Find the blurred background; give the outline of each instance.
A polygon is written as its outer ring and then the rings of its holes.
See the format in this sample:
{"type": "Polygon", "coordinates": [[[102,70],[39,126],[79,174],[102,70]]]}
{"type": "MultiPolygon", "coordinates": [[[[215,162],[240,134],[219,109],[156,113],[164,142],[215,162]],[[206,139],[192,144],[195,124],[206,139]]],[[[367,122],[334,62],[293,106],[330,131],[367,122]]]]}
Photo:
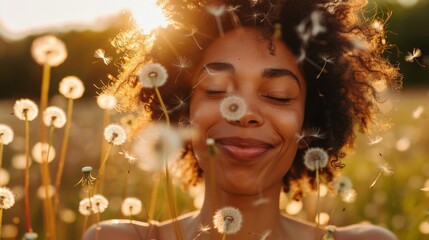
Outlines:
{"type": "MultiPolygon", "coordinates": [[[[68,57],[60,66],[52,68],[51,77],[50,104],[65,108],[68,102],[58,93],[58,82],[67,75],[74,75],[82,79],[86,88],[84,98],[76,100],[65,173],[63,179],[58,225],[59,239],[80,239],[84,219],[77,210],[79,202],[83,197],[79,186],[74,186],[81,179],[81,168],[88,165],[98,168],[102,135],[103,110],[98,107],[95,100],[99,87],[108,82],[108,74],[117,75],[119,58],[110,41],[119,33],[137,25],[148,31],[165,23],[162,14],[151,0],[132,1],[98,0],[56,0],[0,0],[0,123],[7,124],[15,130],[15,140],[3,149],[3,169],[8,172],[2,174],[1,185],[6,185],[15,192],[17,200],[15,207],[3,212],[3,239],[20,239],[25,231],[22,199],[24,171],[18,159],[24,148],[24,124],[12,115],[14,102],[20,98],[29,98],[39,102],[42,68],[32,59],[30,50],[32,41],[41,35],[54,34],[67,45],[68,57]],[[96,49],[103,49],[107,57],[112,57],[113,61],[107,65],[99,58],[93,57],[96,49]]],[[[357,198],[353,203],[332,205],[333,196],[324,196],[324,211],[330,213],[334,206],[330,224],[343,225],[359,222],[369,222],[387,227],[401,239],[429,239],[429,194],[421,189],[429,186],[429,53],[429,0],[380,0],[375,2],[370,1],[368,16],[372,16],[376,5],[381,19],[392,13],[386,27],[389,31],[387,42],[395,45],[386,53],[393,63],[399,65],[404,76],[404,88],[401,93],[392,93],[392,101],[383,103],[382,109],[392,124],[389,130],[382,133],[375,129],[372,136],[359,135],[356,150],[345,159],[346,167],[343,172],[352,179],[357,193],[357,198]],[[388,176],[383,173],[373,188],[369,187],[380,172],[378,164],[381,159],[389,163],[394,173],[388,176]],[[419,47],[423,56],[416,58],[422,65],[405,61],[405,55],[419,47]],[[383,139],[378,143],[373,143],[376,138],[383,139]]],[[[127,161],[118,154],[119,148],[113,151],[106,174],[106,195],[110,201],[109,210],[102,215],[102,219],[121,217],[120,208],[124,190],[123,180],[127,175],[127,161]]],[[[32,195],[31,199],[32,215],[36,232],[43,232],[42,202],[37,196],[37,189],[40,184],[39,167],[32,166],[31,173],[32,195]]],[[[128,193],[142,199],[148,199],[152,183],[140,179],[150,179],[149,175],[137,169],[130,177],[128,193]]],[[[179,211],[183,213],[194,210],[193,199],[184,191],[179,198],[179,211]]],[[[285,213],[312,221],[310,211],[289,211],[285,213]]],[[[54,147],[60,147],[62,130],[54,138],[54,147]]],[[[112,122],[118,121],[125,116],[111,112],[112,122]]],[[[32,131],[31,145],[36,143],[38,131],[32,131]]],[[[51,172],[55,172],[57,162],[51,164],[51,172]]],[[[30,124],[37,130],[38,119],[30,124]]],[[[139,220],[145,220],[144,215],[135,217],[139,220]]]]}

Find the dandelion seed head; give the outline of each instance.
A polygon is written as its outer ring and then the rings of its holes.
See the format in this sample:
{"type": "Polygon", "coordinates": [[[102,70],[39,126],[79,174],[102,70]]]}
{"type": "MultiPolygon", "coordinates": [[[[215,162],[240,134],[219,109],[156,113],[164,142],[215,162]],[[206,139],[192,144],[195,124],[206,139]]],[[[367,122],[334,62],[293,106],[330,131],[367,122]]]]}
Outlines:
{"type": "Polygon", "coordinates": [[[103,109],[110,110],[115,108],[117,103],[117,99],[114,95],[106,94],[100,94],[97,98],[97,103],[99,107],[103,109]]]}
{"type": "Polygon", "coordinates": [[[28,99],[21,99],[16,101],[13,108],[14,108],[14,114],[18,119],[31,121],[35,119],[37,117],[38,113],[38,108],[37,106],[32,100],[28,99]]]}
{"type": "Polygon", "coordinates": [[[140,214],[140,213],[142,210],[142,202],[138,199],[133,197],[129,197],[125,199],[124,198],[123,204],[122,202],[121,209],[122,213],[126,216],[134,216],[140,214]]]}
{"type": "Polygon", "coordinates": [[[243,98],[242,98],[238,96],[230,96],[223,99],[220,104],[220,111],[223,117],[228,121],[237,121],[241,119],[245,114],[247,110],[247,105],[243,98]]]}
{"type": "Polygon", "coordinates": [[[48,127],[61,128],[66,124],[66,115],[64,111],[61,108],[53,106],[50,106],[45,109],[43,113],[43,120],[44,124],[48,127]]]}
{"type": "Polygon", "coordinates": [[[87,216],[91,215],[92,214],[91,207],[92,205],[89,199],[90,198],[86,198],[82,199],[79,203],[79,211],[82,215],[87,216]]]}
{"type": "Polygon", "coordinates": [[[75,76],[67,76],[62,79],[59,84],[59,92],[65,97],[69,99],[77,99],[82,97],[84,93],[85,89],[83,82],[77,77],[75,76]]]}
{"type": "Polygon", "coordinates": [[[105,54],[105,50],[103,49],[97,49],[94,54],[94,57],[97,58],[102,59],[105,65],[108,65],[112,60],[112,58],[110,57],[106,57],[105,54]]]}
{"type": "Polygon", "coordinates": [[[216,17],[218,17],[224,14],[225,10],[226,10],[226,6],[222,4],[222,5],[217,6],[211,5],[207,6],[206,9],[209,13],[216,17]]]}
{"type": "Polygon", "coordinates": [[[341,194],[340,193],[342,201],[346,202],[347,203],[352,203],[356,200],[357,194],[356,190],[352,188],[348,189],[345,189],[341,194]]]}
{"type": "Polygon", "coordinates": [[[213,222],[214,228],[216,228],[219,233],[232,234],[237,233],[241,228],[242,223],[243,219],[242,220],[242,215],[239,209],[232,207],[223,207],[225,208],[218,209],[215,213],[213,217],[213,222]]]}
{"type": "Polygon", "coordinates": [[[139,160],[137,161],[138,167],[145,171],[154,172],[163,171],[168,163],[179,158],[182,147],[182,140],[179,132],[175,128],[166,126],[165,124],[159,123],[151,123],[148,127],[144,128],[134,142],[131,151],[139,160]]]}
{"type": "Polygon", "coordinates": [[[346,176],[339,176],[335,178],[334,178],[333,182],[332,182],[334,190],[338,193],[341,193],[347,190],[352,188],[353,186],[351,179],[346,176]]]}
{"type": "Polygon", "coordinates": [[[99,194],[96,194],[91,198],[92,212],[96,213],[100,213],[104,212],[107,208],[109,204],[109,202],[104,196],[99,194]]]}
{"type": "Polygon", "coordinates": [[[329,160],[329,156],[325,150],[321,148],[316,147],[314,148],[310,148],[305,152],[304,157],[304,163],[307,168],[312,171],[323,168],[327,166],[329,160]]]}
{"type": "Polygon", "coordinates": [[[14,137],[14,133],[11,127],[7,125],[3,124],[0,124],[0,144],[7,145],[12,142],[14,137]]]}
{"type": "Polygon", "coordinates": [[[15,203],[15,197],[11,190],[5,187],[0,187],[0,208],[5,210],[11,208],[15,203]]]}
{"type": "Polygon", "coordinates": [[[104,130],[104,136],[106,141],[110,144],[117,145],[121,145],[124,143],[125,143],[127,137],[125,129],[120,125],[118,124],[109,124],[104,130]]]}
{"type": "Polygon", "coordinates": [[[141,70],[139,75],[139,79],[143,86],[144,87],[148,88],[159,87],[165,84],[168,78],[168,74],[166,69],[165,68],[165,67],[158,63],[148,63],[143,66],[141,70]]]}
{"type": "Polygon", "coordinates": [[[54,147],[51,144],[39,142],[35,144],[32,149],[32,154],[34,161],[40,164],[46,161],[49,163],[50,162],[54,160],[56,156],[56,152],[54,147]],[[49,151],[49,155],[48,153],[49,151]]]}
{"type": "Polygon", "coordinates": [[[84,173],[87,173],[92,171],[93,169],[93,168],[89,166],[84,166],[86,167],[83,167],[81,171],[84,173]]]}
{"type": "Polygon", "coordinates": [[[37,63],[41,65],[47,64],[50,66],[55,67],[63,63],[67,57],[67,52],[66,47],[62,40],[52,35],[46,35],[35,39],[32,44],[31,49],[32,56],[37,63]]]}

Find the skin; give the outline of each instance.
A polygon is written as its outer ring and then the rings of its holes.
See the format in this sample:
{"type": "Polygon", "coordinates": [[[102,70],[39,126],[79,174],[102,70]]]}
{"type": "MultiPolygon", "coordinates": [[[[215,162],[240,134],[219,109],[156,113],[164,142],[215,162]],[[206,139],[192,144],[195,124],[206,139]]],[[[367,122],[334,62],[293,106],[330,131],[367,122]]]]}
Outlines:
{"type": "MultiPolygon", "coordinates": [[[[190,118],[198,133],[193,140],[194,152],[201,167],[204,171],[206,184],[205,200],[201,210],[181,217],[179,221],[184,239],[193,239],[198,234],[201,225],[210,225],[215,211],[220,207],[231,206],[239,208],[243,216],[243,223],[239,233],[228,235],[227,240],[248,239],[260,239],[263,233],[270,229],[269,239],[320,239],[324,231],[311,224],[281,215],[279,211],[279,195],[282,184],[282,178],[289,169],[299,146],[296,142],[295,133],[301,132],[304,119],[306,84],[299,71],[295,57],[281,41],[273,40],[276,54],[270,54],[268,47],[269,42],[255,29],[243,29],[238,31],[229,32],[213,42],[205,52],[193,80],[195,86],[190,105],[190,118]],[[247,105],[247,109],[240,121],[228,121],[223,118],[219,106],[223,98],[234,95],[243,98],[247,105]],[[209,147],[205,141],[209,138],[215,139],[215,156],[209,155],[209,147]]],[[[102,230],[97,232],[102,239],[115,239],[114,236],[119,236],[123,239],[140,239],[139,235],[147,239],[174,239],[174,229],[171,221],[151,225],[143,224],[134,225],[128,222],[116,223],[111,221],[102,223],[102,230]]],[[[380,240],[396,238],[385,229],[371,225],[354,225],[340,228],[334,234],[335,239],[375,239],[380,240]]],[[[221,239],[222,235],[213,228],[204,234],[204,239],[221,239]]],[[[93,239],[97,231],[93,227],[87,233],[85,239],[93,239]]]]}

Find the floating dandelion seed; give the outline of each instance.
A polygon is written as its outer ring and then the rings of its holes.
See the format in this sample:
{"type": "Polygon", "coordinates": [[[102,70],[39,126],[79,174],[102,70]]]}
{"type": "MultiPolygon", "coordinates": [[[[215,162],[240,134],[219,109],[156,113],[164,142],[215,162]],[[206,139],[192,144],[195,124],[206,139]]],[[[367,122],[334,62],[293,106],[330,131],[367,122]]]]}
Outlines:
{"type": "Polygon", "coordinates": [[[207,5],[206,10],[215,17],[219,33],[222,36],[224,33],[223,27],[220,18],[220,16],[223,15],[226,9],[225,5],[221,4],[223,5],[215,6],[208,6],[207,5]]]}
{"type": "Polygon", "coordinates": [[[46,108],[44,112],[43,113],[43,120],[44,124],[48,127],[61,128],[65,125],[66,121],[66,117],[65,113],[61,108],[53,106],[46,108]]]}
{"type": "Polygon", "coordinates": [[[79,211],[82,215],[87,216],[91,215],[92,213],[92,207],[91,209],[92,204],[89,198],[83,198],[79,203],[79,211]]]}
{"type": "Polygon", "coordinates": [[[212,229],[211,228],[208,224],[206,225],[200,224],[198,229],[198,233],[193,239],[193,240],[197,240],[202,234],[208,234],[211,232],[208,232],[212,229]]]}
{"type": "Polygon", "coordinates": [[[123,204],[122,202],[121,209],[122,213],[126,216],[134,216],[140,214],[140,213],[142,210],[142,202],[138,199],[133,197],[129,197],[125,199],[124,198],[123,204]]]}
{"type": "Polygon", "coordinates": [[[35,39],[32,44],[31,48],[31,52],[34,59],[38,64],[42,65],[46,64],[50,66],[55,67],[59,65],[64,62],[67,57],[67,52],[65,44],[58,38],[52,35],[47,35],[35,39]]]}
{"type": "Polygon", "coordinates": [[[424,111],[424,107],[420,105],[421,106],[419,106],[413,111],[412,115],[413,119],[417,119],[421,117],[421,116],[424,111]]]}
{"type": "Polygon", "coordinates": [[[228,121],[237,121],[241,119],[245,114],[247,110],[247,106],[243,98],[242,98],[238,96],[230,96],[224,99],[223,99],[221,103],[220,104],[220,111],[223,117],[228,121]]]}
{"type": "Polygon", "coordinates": [[[94,54],[94,57],[97,58],[102,59],[105,65],[107,65],[112,61],[112,57],[106,57],[105,54],[105,50],[101,49],[97,49],[94,54]]]}
{"type": "Polygon", "coordinates": [[[148,88],[159,87],[165,84],[167,80],[168,76],[167,70],[160,64],[158,63],[149,63],[145,65],[144,65],[140,72],[139,77],[139,79],[143,86],[144,87],[148,88]]]}
{"type": "Polygon", "coordinates": [[[56,155],[56,152],[53,146],[47,143],[43,143],[39,142],[35,144],[32,149],[32,154],[34,161],[40,164],[46,161],[49,163],[50,162],[54,160],[56,155]]]}
{"type": "Polygon", "coordinates": [[[7,125],[3,124],[0,124],[0,144],[7,145],[12,142],[14,137],[14,133],[11,127],[7,125]]]}
{"type": "Polygon", "coordinates": [[[80,79],[78,77],[74,76],[67,76],[62,79],[59,84],[59,92],[65,97],[69,99],[77,99],[83,96],[85,89],[84,85],[80,79]]]}
{"type": "Polygon", "coordinates": [[[153,172],[163,171],[168,163],[178,158],[182,147],[182,140],[179,133],[175,128],[159,123],[154,123],[142,130],[142,131],[134,142],[132,148],[132,152],[139,158],[138,165],[142,170],[153,172]]]}
{"type": "Polygon", "coordinates": [[[8,209],[12,207],[15,203],[15,198],[13,193],[12,192],[12,191],[5,187],[0,187],[0,209],[8,209]]]}
{"type": "Polygon", "coordinates": [[[260,235],[260,240],[267,240],[270,235],[271,235],[272,231],[273,230],[267,230],[260,235]]]}
{"type": "Polygon", "coordinates": [[[216,211],[213,217],[213,222],[214,226],[217,230],[219,233],[228,234],[232,234],[236,233],[241,229],[242,221],[243,221],[241,212],[237,208],[231,207],[225,207],[216,211]]]}
{"type": "Polygon", "coordinates": [[[189,34],[185,36],[189,36],[192,37],[195,43],[200,50],[202,50],[202,48],[195,37],[195,35],[198,31],[198,28],[196,27],[191,27],[191,31],[190,34],[189,34]]]}
{"type": "Polygon", "coordinates": [[[378,135],[373,139],[372,138],[368,136],[369,140],[368,145],[374,145],[380,143],[383,139],[383,137],[382,137],[378,135]]]}
{"type": "Polygon", "coordinates": [[[323,139],[326,137],[326,134],[323,132],[322,131],[319,127],[312,127],[310,130],[309,136],[314,138],[323,139]]]}
{"type": "Polygon", "coordinates": [[[304,130],[300,133],[295,133],[296,143],[298,143],[304,140],[306,136],[306,134],[304,130]]]}
{"type": "Polygon", "coordinates": [[[104,196],[99,194],[95,194],[94,196],[90,198],[91,203],[92,207],[91,206],[92,212],[96,213],[100,213],[104,212],[107,208],[109,204],[109,202],[104,196]]]}
{"type": "Polygon", "coordinates": [[[312,24],[311,33],[312,36],[316,36],[319,34],[327,31],[326,27],[324,27],[321,23],[322,17],[323,17],[321,12],[319,11],[313,11],[310,16],[312,24]]]}
{"type": "Polygon", "coordinates": [[[335,178],[334,178],[333,182],[332,182],[334,190],[339,194],[340,194],[347,190],[352,189],[353,185],[351,179],[345,176],[339,176],[335,178]]]}
{"type": "Polygon", "coordinates": [[[177,62],[172,65],[180,69],[179,72],[176,77],[175,82],[177,82],[177,80],[184,69],[189,68],[191,65],[192,67],[192,62],[185,57],[181,56],[177,58],[177,62]]]}
{"type": "Polygon", "coordinates": [[[31,121],[35,119],[37,117],[38,113],[38,108],[36,104],[31,100],[27,99],[21,99],[16,101],[13,108],[14,108],[14,114],[18,119],[23,120],[31,121]]]}
{"type": "Polygon", "coordinates": [[[418,48],[413,48],[413,52],[412,53],[408,52],[407,56],[405,57],[405,61],[413,63],[415,61],[422,67],[426,67],[420,63],[416,58],[420,57],[422,54],[420,49],[418,48]]]}
{"type": "Polygon", "coordinates": [[[370,186],[370,188],[373,188],[381,176],[382,175],[389,176],[393,174],[393,171],[390,165],[386,163],[380,163],[378,166],[378,167],[380,170],[380,171],[376,178],[372,183],[370,186]]]}
{"type": "Polygon", "coordinates": [[[329,159],[329,157],[325,150],[321,148],[316,147],[314,148],[310,148],[305,152],[304,157],[304,163],[307,168],[312,171],[326,167],[328,163],[329,159]]]}
{"type": "Polygon", "coordinates": [[[136,162],[138,158],[127,151],[123,150],[124,151],[120,151],[119,154],[123,155],[125,159],[127,159],[130,164],[136,162]]]}
{"type": "Polygon", "coordinates": [[[99,107],[106,110],[110,110],[115,108],[117,103],[117,99],[114,95],[106,94],[100,94],[97,98],[97,103],[99,107]]]}
{"type": "Polygon", "coordinates": [[[324,54],[323,53],[320,57],[324,62],[324,63],[321,70],[317,76],[316,75],[316,79],[319,79],[322,73],[325,72],[325,68],[327,63],[333,63],[333,59],[335,58],[330,58],[330,57],[324,54]]]}
{"type": "Polygon", "coordinates": [[[109,144],[116,145],[122,145],[126,140],[126,132],[124,128],[121,125],[117,124],[109,124],[104,130],[104,136],[106,140],[109,144]]]}

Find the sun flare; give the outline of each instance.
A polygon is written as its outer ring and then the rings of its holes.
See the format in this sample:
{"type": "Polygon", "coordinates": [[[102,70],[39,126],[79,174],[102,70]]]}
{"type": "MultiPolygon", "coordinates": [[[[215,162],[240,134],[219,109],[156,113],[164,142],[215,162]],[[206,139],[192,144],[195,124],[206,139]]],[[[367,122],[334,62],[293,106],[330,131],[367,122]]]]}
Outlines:
{"type": "Polygon", "coordinates": [[[166,27],[169,23],[169,21],[162,10],[162,8],[155,3],[155,0],[148,1],[137,1],[130,4],[129,8],[132,14],[135,24],[146,33],[149,33],[155,29],[159,27],[166,27]]]}

